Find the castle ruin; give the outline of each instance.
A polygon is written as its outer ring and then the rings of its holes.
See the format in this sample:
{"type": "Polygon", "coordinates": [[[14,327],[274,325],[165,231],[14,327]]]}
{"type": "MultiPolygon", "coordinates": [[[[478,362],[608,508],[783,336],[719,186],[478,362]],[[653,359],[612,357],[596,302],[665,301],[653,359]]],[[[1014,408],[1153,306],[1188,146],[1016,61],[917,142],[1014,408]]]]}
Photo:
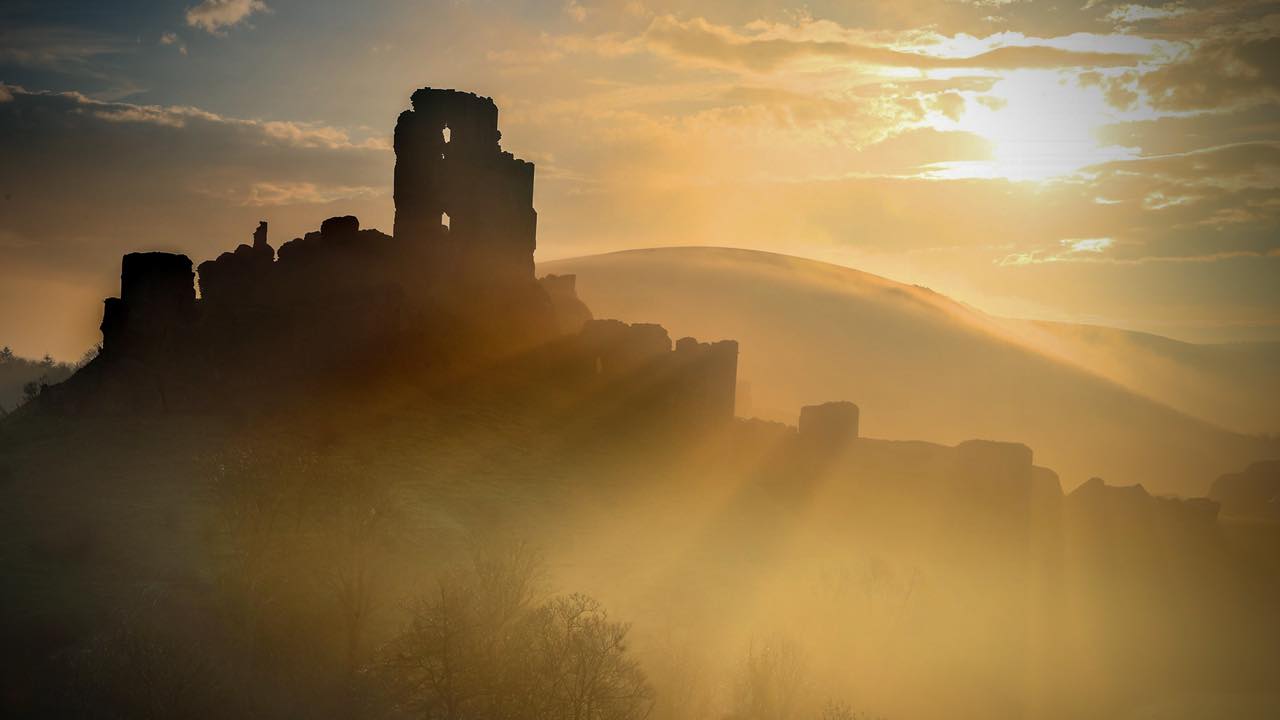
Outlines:
{"type": "Polygon", "coordinates": [[[418,376],[461,366],[473,368],[531,354],[554,377],[597,392],[644,384],[645,406],[660,415],[716,422],[733,418],[737,363],[736,342],[701,343],[690,337],[673,343],[663,327],[595,319],[577,296],[573,276],[534,276],[537,214],[533,206],[534,166],[501,149],[497,107],[492,99],[460,91],[425,88],[415,92],[395,126],[394,235],[362,227],[353,215],[329,218],[316,230],[273,249],[264,220],[247,243],[195,267],[187,256],[168,253],[131,253],[123,259],[120,297],[106,300],[101,356],[59,393],[68,405],[84,405],[81,388],[92,385],[102,407],[217,410],[237,397],[259,398],[368,365],[372,357],[418,376]]]}

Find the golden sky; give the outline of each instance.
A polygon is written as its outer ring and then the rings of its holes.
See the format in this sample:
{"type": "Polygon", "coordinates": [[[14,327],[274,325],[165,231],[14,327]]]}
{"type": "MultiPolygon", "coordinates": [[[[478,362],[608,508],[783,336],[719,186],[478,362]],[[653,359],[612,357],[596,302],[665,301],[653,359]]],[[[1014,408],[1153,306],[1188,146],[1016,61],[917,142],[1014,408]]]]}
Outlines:
{"type": "Polygon", "coordinates": [[[427,85],[472,90],[498,100],[505,148],[536,163],[540,260],[650,245],[716,245],[755,248],[827,260],[929,287],[995,314],[1118,325],[1194,340],[1280,339],[1280,2],[1131,3],[1090,0],[903,0],[875,2],[385,2],[373,4],[271,0],[191,0],[186,4],[13,2],[0,11],[0,341],[23,353],[73,357],[95,340],[101,298],[115,292],[120,253],[142,249],[181,250],[198,262],[248,239],[258,219],[270,220],[276,247],[336,214],[358,214],[364,225],[391,230],[391,128],[412,89],[427,85]]]}

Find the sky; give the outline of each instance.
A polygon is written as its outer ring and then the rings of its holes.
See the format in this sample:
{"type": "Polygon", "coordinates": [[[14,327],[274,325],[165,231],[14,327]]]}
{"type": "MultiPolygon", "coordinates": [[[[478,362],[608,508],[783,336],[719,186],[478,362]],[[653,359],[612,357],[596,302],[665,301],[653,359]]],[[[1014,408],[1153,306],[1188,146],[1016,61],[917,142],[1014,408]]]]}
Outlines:
{"type": "Polygon", "coordinates": [[[833,262],[936,290],[993,314],[1117,326],[1203,343],[1280,338],[1280,2],[1108,2],[1104,0],[891,0],[791,3],[758,0],[569,2],[238,0],[76,2],[7,0],[0,8],[0,342],[23,354],[73,359],[97,341],[102,299],[117,292],[120,255],[137,249],[185,252],[198,263],[249,240],[258,220],[269,220],[275,247],[334,215],[356,214],[364,226],[392,230],[390,131],[414,88],[451,86],[496,98],[505,149],[535,163],[540,261],[652,245],[713,245],[761,249],[833,262]]]}

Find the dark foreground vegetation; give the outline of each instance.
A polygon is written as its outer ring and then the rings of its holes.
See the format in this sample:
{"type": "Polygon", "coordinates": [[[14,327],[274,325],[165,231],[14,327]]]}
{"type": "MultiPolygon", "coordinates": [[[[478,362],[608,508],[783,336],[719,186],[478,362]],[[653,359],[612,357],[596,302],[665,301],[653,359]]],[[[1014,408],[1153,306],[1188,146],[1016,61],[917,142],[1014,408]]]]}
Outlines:
{"type": "Polygon", "coordinates": [[[96,348],[87,351],[81,359],[75,363],[59,362],[47,354],[38,360],[22,357],[14,353],[10,346],[2,346],[0,350],[0,417],[4,416],[21,405],[37,397],[44,388],[62,382],[96,355],[96,348]]]}
{"type": "Polygon", "coordinates": [[[1016,483],[1007,468],[971,449],[859,439],[835,451],[807,444],[792,428],[749,420],[696,433],[646,425],[612,404],[575,423],[538,389],[367,387],[304,411],[220,420],[178,416],[82,419],[37,416],[3,426],[0,443],[5,541],[1,547],[5,716],[19,717],[728,718],[771,720],[871,717],[1078,717],[1201,707],[1235,717],[1265,717],[1277,706],[1273,678],[1280,636],[1273,605],[1280,594],[1279,525],[1262,516],[1207,514],[1194,504],[1094,482],[1064,496],[1053,483],[1016,483]]]}

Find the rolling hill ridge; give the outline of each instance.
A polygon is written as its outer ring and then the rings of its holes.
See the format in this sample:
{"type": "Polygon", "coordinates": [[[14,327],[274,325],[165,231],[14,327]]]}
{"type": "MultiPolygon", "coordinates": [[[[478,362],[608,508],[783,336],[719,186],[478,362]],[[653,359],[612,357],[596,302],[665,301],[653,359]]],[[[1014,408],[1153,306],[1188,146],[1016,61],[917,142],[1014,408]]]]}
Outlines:
{"type": "Polygon", "coordinates": [[[977,437],[1023,442],[1035,449],[1037,463],[1058,470],[1067,490],[1096,475],[1113,484],[1142,483],[1153,492],[1203,496],[1216,476],[1280,453],[1276,441],[1242,434],[1175,408],[1170,399],[1140,392],[1083,365],[1089,345],[1072,341],[1072,333],[1056,328],[1057,344],[1035,343],[1031,329],[1047,335],[1056,331],[988,316],[923,287],[902,284],[849,268],[777,254],[724,248],[660,248],[628,251],[556,261],[540,266],[542,272],[578,275],[579,296],[600,316],[660,322],[675,335],[738,339],[741,349],[739,414],[793,422],[800,406],[837,396],[852,400],[862,407],[864,434],[883,438],[921,439],[951,444],[977,437]]]}

